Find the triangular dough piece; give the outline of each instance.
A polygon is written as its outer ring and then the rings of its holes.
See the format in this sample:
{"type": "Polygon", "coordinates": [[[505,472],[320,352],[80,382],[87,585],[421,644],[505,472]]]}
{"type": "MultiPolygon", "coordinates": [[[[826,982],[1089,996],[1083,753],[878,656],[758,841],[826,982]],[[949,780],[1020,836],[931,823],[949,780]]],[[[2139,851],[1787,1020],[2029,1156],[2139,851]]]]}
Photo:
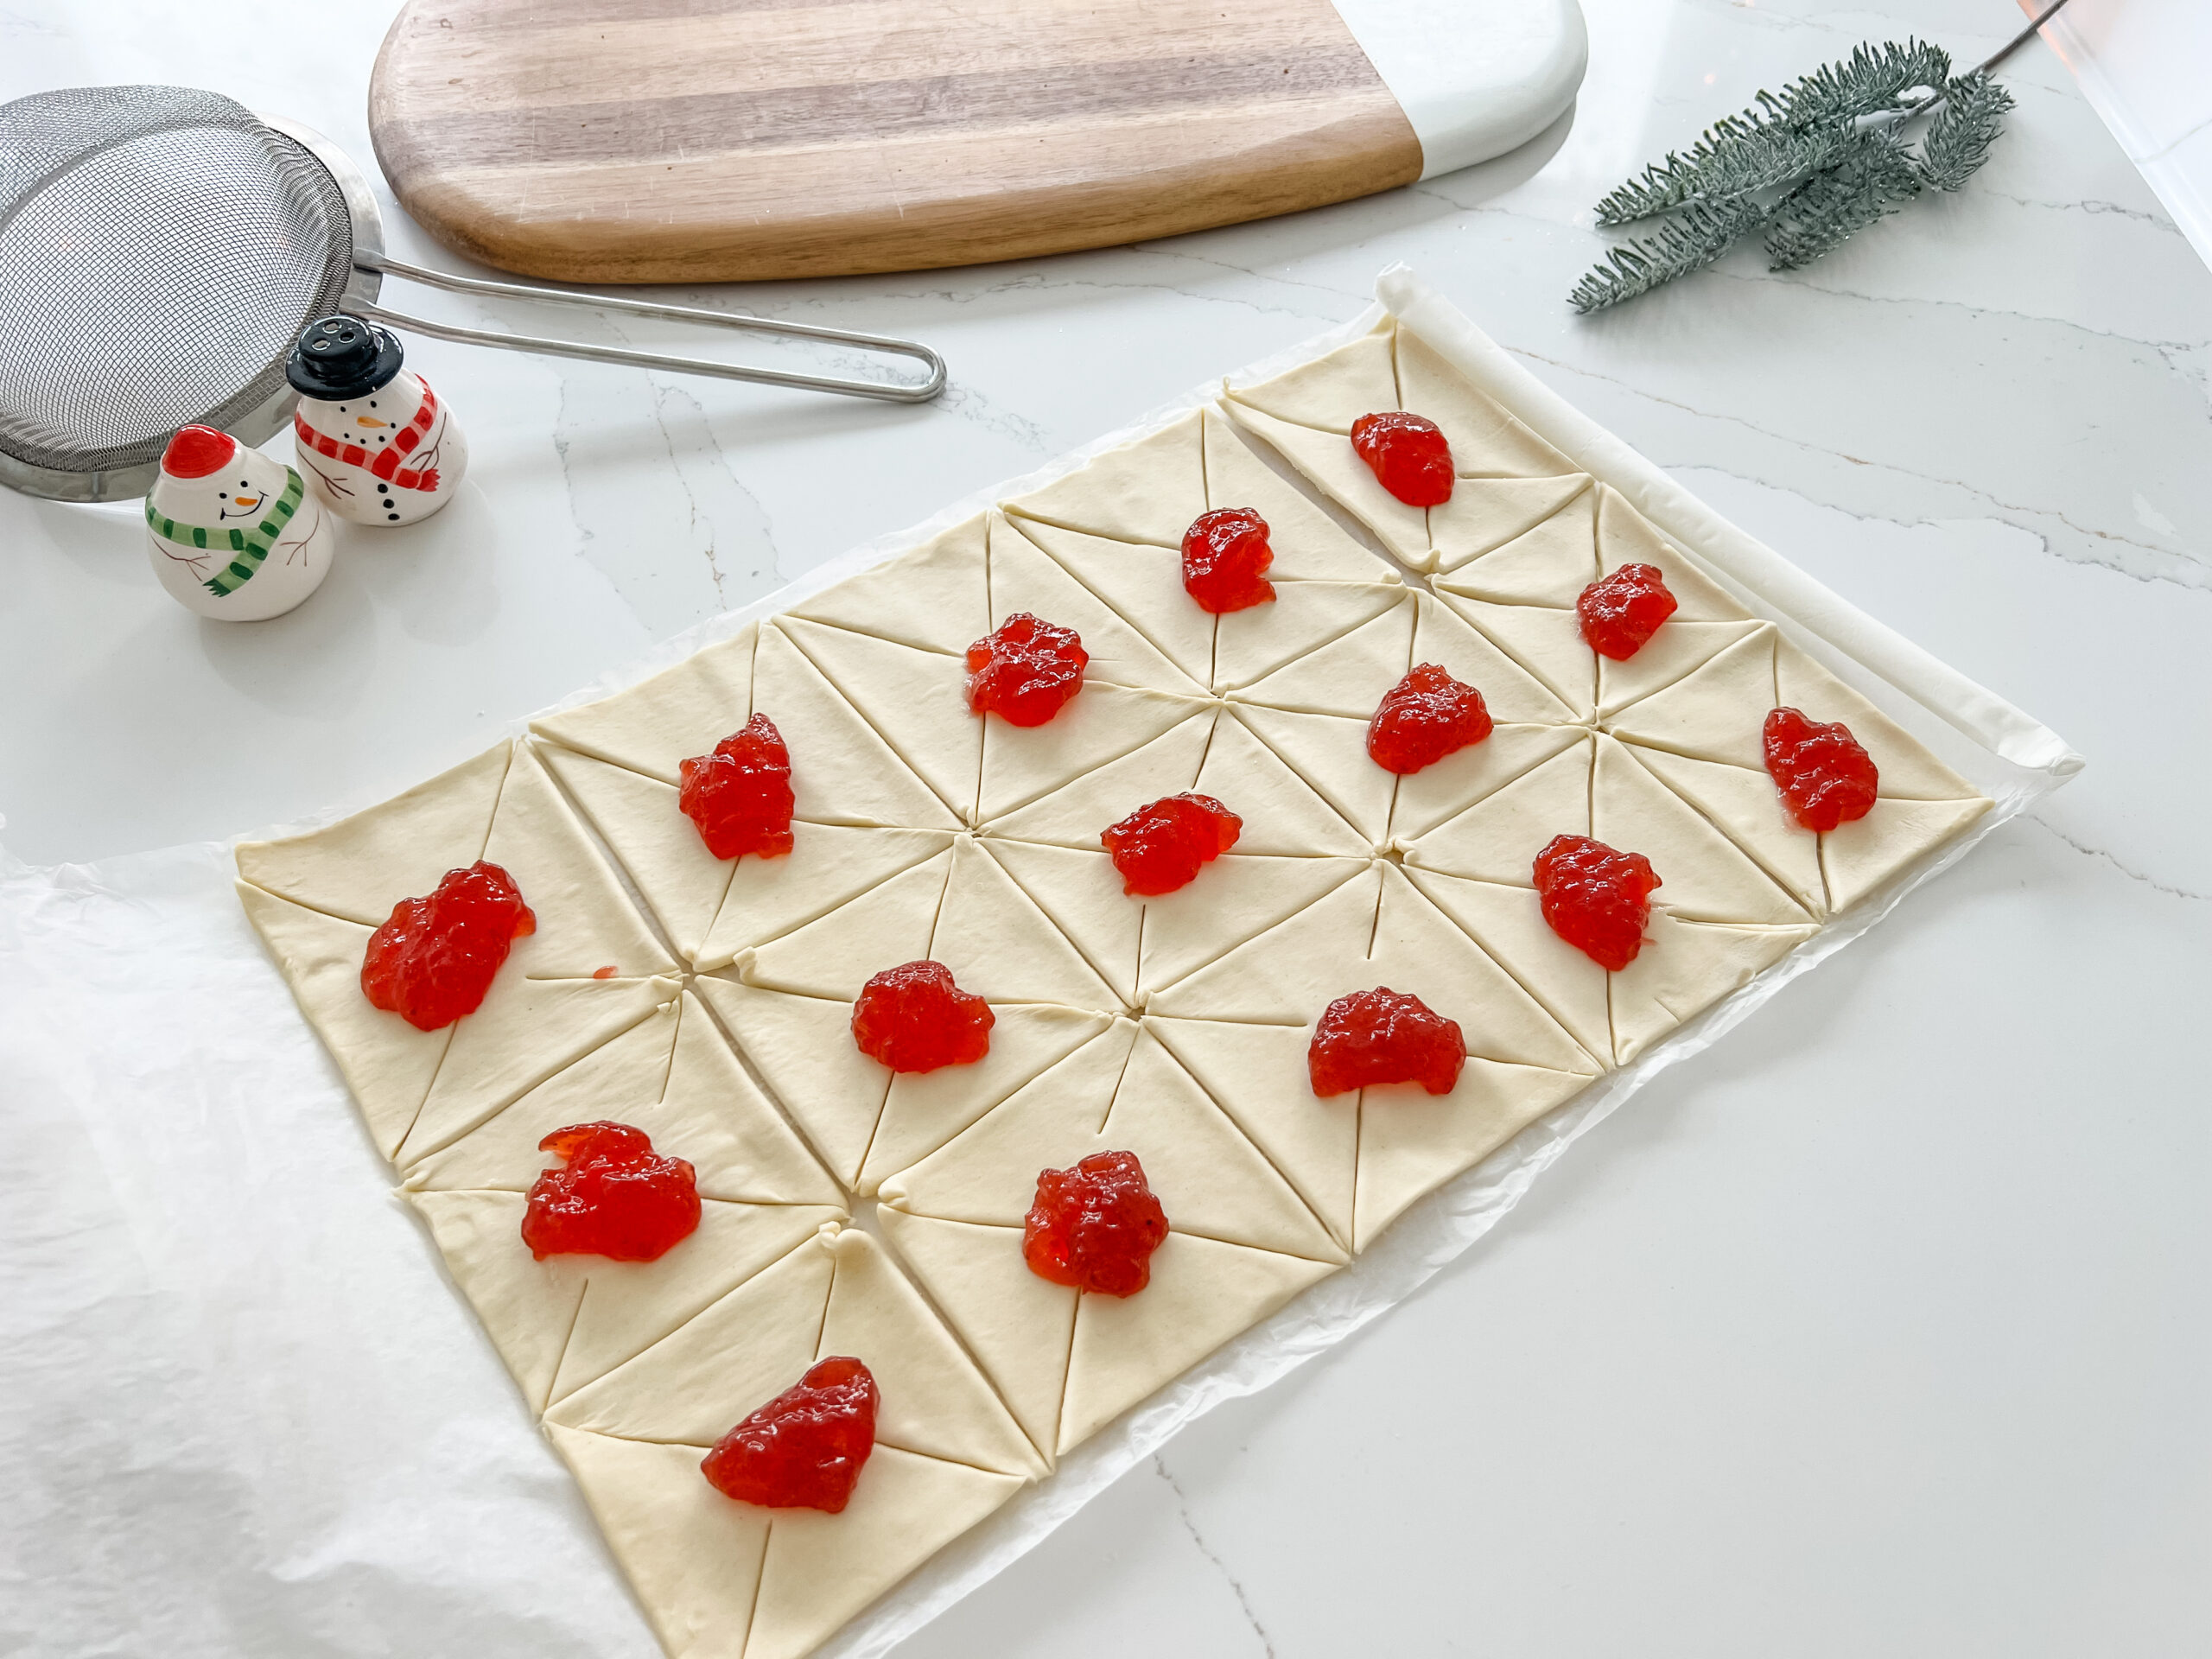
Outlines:
{"type": "Polygon", "coordinates": [[[1925,801],[1878,798],[1867,816],[1820,836],[1821,861],[1831,909],[1839,912],[1851,907],[1920,855],[1951,839],[1979,819],[1993,803],[1976,796],[1967,800],[1925,801]]]}
{"type": "Polygon", "coordinates": [[[563,798],[531,745],[518,746],[481,855],[509,873],[537,918],[534,931],[516,940],[494,985],[514,978],[593,977],[612,967],[610,977],[673,973],[677,965],[644,922],[563,798]]]}
{"type": "Polygon", "coordinates": [[[1420,337],[1401,325],[1395,331],[1395,364],[1402,407],[1431,420],[1441,428],[1452,449],[1455,471],[1463,478],[1556,476],[1578,470],[1571,461],[1537,435],[1492,397],[1477,387],[1420,337]]]}
{"type": "Polygon", "coordinates": [[[866,1197],[874,1194],[881,1182],[932,1153],[1018,1090],[1105,1030],[1114,1016],[1047,1004],[1005,1003],[995,1007],[989,1052],[975,1065],[894,1075],[855,1190],[866,1197]]]}
{"type": "Polygon", "coordinates": [[[1418,995],[1429,1007],[1460,1023],[1470,1052],[1503,1061],[1586,1073],[1596,1068],[1589,1055],[1504,970],[1414,887],[1396,868],[1377,863],[1368,875],[1346,884],[1270,931],[1151,998],[1151,1011],[1174,1018],[1236,1020],[1309,1027],[1337,996],[1382,986],[1418,995]]]}
{"type": "Polygon", "coordinates": [[[1541,1116],[1589,1086],[1590,1077],[1471,1058],[1452,1092],[1437,1097],[1414,1085],[1370,1086],[1361,1092],[1358,1108],[1359,1146],[1357,1193],[1352,1245],[1363,1251],[1410,1205],[1482,1160],[1541,1116]]]}
{"type": "Polygon", "coordinates": [[[703,648],[682,662],[619,694],[532,721],[531,732],[577,752],[677,785],[680,760],[704,753],[745,723],[753,709],[751,691],[758,626],[748,623],[733,638],[703,648]]]}
{"type": "Polygon", "coordinates": [[[1387,611],[1248,684],[1230,690],[1236,700],[1295,711],[1370,719],[1383,696],[1409,671],[1419,596],[1408,591],[1387,611]]]}
{"type": "MultiPolygon", "coordinates": [[[[966,703],[963,659],[917,649],[852,632],[793,620],[777,625],[957,818],[964,823],[974,810],[982,747],[982,722],[966,703]]],[[[801,766],[795,752],[793,766],[795,792],[801,766]]]]}
{"type": "Polygon", "coordinates": [[[1188,675],[1110,606],[1024,535],[1017,522],[994,513],[989,526],[991,595],[994,628],[1014,613],[1026,613],[1077,632],[1089,658],[1084,671],[1085,684],[1101,683],[1193,696],[1205,695],[1205,683],[1188,675]]]}
{"type": "Polygon", "coordinates": [[[1606,724],[1612,735],[1645,746],[1763,772],[1762,730],[1765,716],[1776,705],[1774,648],[1779,634],[1769,624],[1720,651],[1689,674],[1662,690],[1609,715],[1606,724]]]}
{"type": "Polygon", "coordinates": [[[283,899],[373,927],[385,922],[399,899],[429,893],[448,870],[472,864],[480,856],[514,746],[505,742],[395,798],[321,830],[278,841],[240,843],[234,852],[238,872],[246,880],[283,899]]]}
{"type": "Polygon", "coordinates": [[[1796,707],[1816,721],[1844,721],[1875,761],[1878,775],[1878,790],[1883,798],[1935,801],[1956,801],[1978,799],[1978,791],[1884,713],[1788,639],[1777,638],[1775,661],[1777,704],[1796,707]]]}
{"type": "Polygon", "coordinates": [[[547,743],[536,751],[626,872],[681,958],[697,959],[737,864],[716,858],[707,848],[696,825],[678,807],[678,790],[644,774],[547,743]]]}
{"type": "Polygon", "coordinates": [[[1060,1425],[1060,1452],[1064,1453],[1236,1337],[1264,1321],[1300,1292],[1336,1269],[1332,1264],[1172,1230],[1151,1260],[1151,1280],[1145,1290],[1128,1299],[1085,1294],[1078,1300],[1060,1425]]]}
{"type": "Polygon", "coordinates": [[[1224,406],[1238,425],[1269,444],[1315,486],[1370,531],[1391,554],[1414,570],[1426,570],[1433,566],[1426,510],[1401,502],[1385,491],[1352,448],[1345,431],[1331,431],[1278,418],[1251,404],[1246,392],[1232,391],[1224,406]]]}
{"type": "Polygon", "coordinates": [[[1074,1287],[1054,1284],[1030,1270],[1023,1256],[1023,1230],[1020,1227],[950,1221],[916,1215],[887,1205],[876,1211],[881,1232],[957,1332],[1031,1441],[1050,1459],[1059,1452],[1059,1417],[1079,1294],[1074,1287]]]}
{"type": "Polygon", "coordinates": [[[1228,395],[1233,401],[1277,418],[1347,437],[1354,421],[1363,414],[1402,408],[1390,325],[1387,325],[1254,386],[1232,388],[1228,395]]]}
{"type": "Polygon", "coordinates": [[[1229,716],[1263,743],[1341,817],[1371,849],[1385,845],[1398,779],[1375,764],[1364,748],[1368,719],[1295,713],[1258,705],[1233,704],[1229,716]]]}
{"type": "Polygon", "coordinates": [[[1224,713],[1217,721],[1194,785],[1196,791],[1224,801],[1243,819],[1235,851],[1249,855],[1363,856],[1371,851],[1371,843],[1236,716],[1224,713]]]}
{"type": "Polygon", "coordinates": [[[1489,639],[1468,624],[1456,611],[1430,594],[1419,596],[1412,663],[1438,663],[1463,682],[1476,687],[1484,696],[1485,706],[1494,721],[1524,724],[1573,722],[1577,716],[1562,700],[1489,639]]]}
{"type": "Polygon", "coordinates": [[[796,817],[818,823],[953,830],[964,824],[774,623],[763,626],[754,664],[754,708],[774,722],[791,751],[796,817]]]}
{"type": "Polygon", "coordinates": [[[744,983],[850,1003],[874,974],[906,962],[927,958],[953,859],[950,849],[925,862],[908,868],[850,901],[789,932],[738,953],[734,965],[744,983]]]}
{"type": "Polygon", "coordinates": [[[825,825],[794,821],[792,853],[775,859],[748,857],[738,861],[718,913],[696,961],[704,971],[728,965],[739,950],[787,932],[948,849],[953,838],[950,831],[825,825]]]}
{"type": "Polygon", "coordinates": [[[236,886],[242,906],[306,1017],[337,1066],[380,1154],[390,1160],[421,1109],[451,1039],[454,1027],[420,1032],[397,1015],[373,1007],[361,989],[360,971],[372,928],[282,899],[242,880],[236,886]]]}
{"type": "Polygon", "coordinates": [[[1595,653],[1582,638],[1574,610],[1519,603],[1497,603],[1470,598],[1440,588],[1437,596],[1452,613],[1471,626],[1559,697],[1574,721],[1587,722],[1594,718],[1598,675],[1595,653]]]}
{"type": "Polygon", "coordinates": [[[1803,909],[1703,816],[1645,771],[1625,747],[1602,734],[1595,739],[1596,758],[1587,834],[1611,847],[1644,853],[1662,880],[1662,899],[1675,913],[1706,920],[1794,925],[1808,919],[1803,909]]]}
{"type": "Polygon", "coordinates": [[[1178,548],[1192,521],[1209,509],[1199,416],[1195,412],[1138,440],[1094,456],[1074,471],[1033,493],[1003,504],[1010,515],[1115,539],[1178,548]]]}
{"type": "Polygon", "coordinates": [[[1624,661],[1597,655],[1599,678],[1598,715],[1600,721],[1611,720],[1617,713],[1682,679],[1730,647],[1769,626],[1753,620],[1731,621],[1688,621],[1678,616],[1670,617],[1635,654],[1624,661]]]}
{"type": "Polygon", "coordinates": [[[857,574],[791,607],[786,613],[924,650],[957,656],[991,629],[986,561],[986,515],[979,513],[893,560],[857,574]]]}
{"type": "Polygon", "coordinates": [[[1414,862],[1425,837],[1471,804],[1482,801],[1514,779],[1588,738],[1586,729],[1577,726],[1498,724],[1485,739],[1399,780],[1391,826],[1393,840],[1414,862]]]}
{"type": "Polygon", "coordinates": [[[1635,961],[1611,976],[1611,1001],[1617,1063],[1625,1065],[1680,1025],[1746,982],[1817,931],[1815,926],[1764,927],[1682,920],[1655,905],[1643,948],[1635,961]]]}
{"type": "Polygon", "coordinates": [[[1212,683],[1224,691],[1253,684],[1287,665],[1307,660],[1324,646],[1391,610],[1408,598],[1407,589],[1396,584],[1309,582],[1280,586],[1274,601],[1221,616],[1216,636],[1212,683]]]}
{"type": "Polygon", "coordinates": [[[459,1190],[406,1192],[435,1237],[452,1277],[469,1300],[534,1413],[601,1376],[678,1329],[705,1307],[804,1243],[823,1224],[842,1218],[836,1206],[751,1205],[703,1199],[699,1228],[654,1262],[620,1262],[594,1255],[556,1255],[536,1261],[520,1236],[526,1197],[512,1191],[459,1190]]]}
{"type": "MultiPolygon", "coordinates": [[[[1557,834],[1589,834],[1592,751],[1590,736],[1576,728],[1565,729],[1573,745],[1534,765],[1516,770],[1509,764],[1498,768],[1498,781],[1465,809],[1404,845],[1406,864],[1471,879],[1527,887],[1533,886],[1533,862],[1538,852],[1557,834]]],[[[1531,753],[1541,745],[1529,741],[1522,753],[1531,753]]]]}
{"type": "Polygon", "coordinates": [[[1173,893],[1149,898],[1125,893],[1122,878],[1103,849],[1084,850],[1006,841],[994,843],[994,855],[1130,1007],[1141,1007],[1147,992],[1179,979],[1243,940],[1267,929],[1365,868],[1367,858],[1271,857],[1232,852],[1206,864],[1188,886],[1173,893]]]}
{"type": "Polygon", "coordinates": [[[730,1501],[709,1484],[701,1471],[702,1447],[601,1436],[549,1424],[545,1431],[574,1476],[588,1508],[665,1651],[675,1659],[744,1659],[773,1510],[730,1501]]]}
{"type": "Polygon", "coordinates": [[[1135,751],[1207,706],[1198,700],[1087,680],[1082,690],[1049,721],[1035,728],[1017,728],[993,715],[983,719],[982,783],[977,809],[977,822],[991,823],[1061,786],[1135,751]]]}
{"type": "Polygon", "coordinates": [[[1046,553],[1170,659],[1198,687],[1207,685],[1211,671],[1216,618],[1194,601],[1183,585],[1181,552],[1177,549],[1110,539],[1042,523],[1023,521],[1020,533],[1046,553]]]}
{"type": "Polygon", "coordinates": [[[1215,709],[1205,709],[1135,750],[1080,775],[1065,785],[982,826],[988,836],[1095,849],[1104,830],[1144,804],[1194,788],[1199,768],[1208,753],[1217,721],[1215,709]]]}
{"type": "Polygon", "coordinates": [[[930,955],[950,969],[959,985],[998,1002],[1055,1002],[1077,1008],[1114,1010],[1120,1001],[1109,984],[1007,874],[1002,866],[971,838],[963,836],[956,842],[944,906],[932,938],[930,955]]]}
{"type": "MultiPolygon", "coordinates": [[[[1599,498],[1595,490],[1587,487],[1569,497],[1554,514],[1535,523],[1518,535],[1455,565],[1437,579],[1439,589],[1492,602],[1573,609],[1582,593],[1600,575],[1596,547],[1599,498]]],[[[1507,480],[1463,485],[1455,494],[1509,486],[1507,480]]],[[[1525,489],[1547,479],[1514,486],[1525,489]]]]}
{"type": "Polygon", "coordinates": [[[1589,1052],[1608,1065],[1615,1063],[1607,972],[1579,950],[1559,938],[1542,918],[1539,898],[1533,887],[1461,879],[1421,869],[1409,874],[1418,888],[1467,933],[1589,1052]]]}
{"type": "Polygon", "coordinates": [[[1770,777],[1766,772],[1678,755],[1668,751],[1630,746],[1637,760],[1649,772],[1726,831],[1748,855],[1816,916],[1827,913],[1826,885],[1821,867],[1820,837],[1791,819],[1770,777]]]}
{"type": "Polygon", "coordinates": [[[1018,1226],[1033,1202],[1039,1170],[1067,1167],[1096,1151],[1134,1152],[1175,1230],[1323,1261],[1342,1261],[1342,1253],[1299,1196],[1154,1037],[1129,1022],[1121,1022],[1019,1090],[939,1151],[881,1185],[880,1203],[913,1213],[973,1223],[1018,1226]]]}
{"type": "Polygon", "coordinates": [[[1461,480],[1447,502],[1429,510],[1430,525],[1436,549],[1439,575],[1448,575],[1531,532],[1561,512],[1591,489],[1588,475],[1571,472],[1564,476],[1535,478],[1497,477],[1461,480]]]}
{"type": "Polygon", "coordinates": [[[471,1133],[406,1170],[406,1185],[424,1191],[467,1188],[526,1192],[552,1160],[538,1143],[556,1128],[608,1118],[646,1132],[658,1152],[691,1163],[702,1197],[740,1203],[842,1205],[841,1192],[747,1075],[705,1007],[687,991],[677,1003],[652,1015],[525,1094],[471,1133]]]}
{"type": "Polygon", "coordinates": [[[1669,621],[1749,620],[1751,613],[1685,556],[1666,541],[1659,531],[1611,486],[1599,486],[1598,550],[1603,574],[1609,574],[1625,563],[1643,563],[1657,567],[1679,607],[1669,621]]]}
{"type": "Polygon", "coordinates": [[[1208,507],[1214,511],[1240,507],[1257,511],[1268,525],[1270,546],[1274,556],[1268,574],[1274,582],[1321,581],[1396,583],[1398,572],[1363,547],[1259,457],[1215,406],[1202,410],[1208,507]]]}
{"type": "Polygon", "coordinates": [[[842,1185],[854,1187],[882,1112],[892,1077],[886,1068],[858,1050],[851,1033],[852,1002],[763,989],[708,975],[693,982],[696,989],[733,1034],[747,1058],[842,1185]]]}

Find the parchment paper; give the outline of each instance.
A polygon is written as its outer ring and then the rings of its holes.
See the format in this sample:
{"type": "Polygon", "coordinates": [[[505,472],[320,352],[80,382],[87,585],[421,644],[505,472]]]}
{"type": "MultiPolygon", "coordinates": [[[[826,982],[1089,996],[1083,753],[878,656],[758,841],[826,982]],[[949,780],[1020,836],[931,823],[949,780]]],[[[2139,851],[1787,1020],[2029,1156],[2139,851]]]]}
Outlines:
{"type": "MultiPolygon", "coordinates": [[[[202,843],[93,865],[0,871],[0,1440],[11,1500],[0,1506],[0,1651],[48,1655],[471,1654],[472,1659],[645,1658],[658,1651],[575,1493],[363,1134],[345,1090],[235,904],[228,844],[202,843]]],[[[1375,1248],[1062,1460],[1058,1473],[942,1553],[822,1649],[835,1659],[874,1659],[1026,1551],[1090,1497],[1214,1404],[1264,1386],[1396,1303],[1497,1224],[1542,1171],[1665,1065],[1701,1050],[2082,764],[2056,734],[1858,611],[1711,511],[1536,381],[1448,303],[1394,266],[1365,316],[1231,377],[1258,381],[1397,315],[1540,434],[1632,500],[1757,613],[1772,618],[1997,802],[1976,828],[1737,994],[1408,1211],[1375,1248]]],[[[567,701],[599,697],[1108,448],[1153,429],[1217,395],[1212,383],[1074,454],[844,556],[761,603],[699,626],[567,701]]]]}

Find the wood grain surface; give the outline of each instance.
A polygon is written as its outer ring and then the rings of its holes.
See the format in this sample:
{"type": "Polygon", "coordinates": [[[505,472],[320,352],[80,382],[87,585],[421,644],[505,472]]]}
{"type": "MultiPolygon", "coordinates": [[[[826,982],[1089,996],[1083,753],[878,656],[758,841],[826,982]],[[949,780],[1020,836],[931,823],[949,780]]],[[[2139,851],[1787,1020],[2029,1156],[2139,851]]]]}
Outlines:
{"type": "Polygon", "coordinates": [[[1160,0],[410,0],[384,42],[372,79],[369,115],[377,155],[397,197],[430,232],[452,249],[498,268],[555,280],[632,283],[755,279],[937,267],[1014,258],[1154,238],[1342,200],[1415,180],[1423,162],[1413,129],[1327,0],[1238,0],[1229,5],[1160,0]]]}

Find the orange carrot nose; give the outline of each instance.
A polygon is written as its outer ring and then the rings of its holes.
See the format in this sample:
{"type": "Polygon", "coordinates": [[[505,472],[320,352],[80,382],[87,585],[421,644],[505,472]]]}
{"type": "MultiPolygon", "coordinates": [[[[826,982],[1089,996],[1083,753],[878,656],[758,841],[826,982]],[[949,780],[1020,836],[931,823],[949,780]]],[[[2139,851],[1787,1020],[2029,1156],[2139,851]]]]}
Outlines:
{"type": "Polygon", "coordinates": [[[233,505],[240,509],[250,510],[258,505],[263,497],[233,497],[233,505]]]}
{"type": "Polygon", "coordinates": [[[356,416],[356,426],[366,429],[382,429],[389,423],[375,417],[363,416],[356,416]]]}

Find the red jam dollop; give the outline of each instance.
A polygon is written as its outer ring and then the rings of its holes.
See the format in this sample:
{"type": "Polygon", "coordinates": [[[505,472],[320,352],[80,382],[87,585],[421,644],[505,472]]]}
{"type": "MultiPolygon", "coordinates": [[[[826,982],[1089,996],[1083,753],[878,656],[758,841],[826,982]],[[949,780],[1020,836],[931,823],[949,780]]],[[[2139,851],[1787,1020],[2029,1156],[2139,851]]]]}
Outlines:
{"type": "Polygon", "coordinates": [[[652,1262],[696,1230],[702,1215],[694,1168],[688,1161],[656,1154],[645,1132],[618,1122],[599,1121],[554,1130],[539,1143],[540,1149],[557,1154],[566,1163],[543,1171],[530,1190],[520,1233],[537,1260],[554,1255],[594,1255],[621,1262],[652,1262]]]}
{"type": "Polygon", "coordinates": [[[1644,855],[1618,850],[1587,836],[1560,834],[1540,852],[1534,863],[1534,877],[1544,919],[1557,936],[1610,971],[1619,971],[1638,955],[1649,912],[1649,893],[1662,883],[1644,855]]]}
{"type": "Polygon", "coordinates": [[[1142,806],[1102,833],[1101,841],[1124,882],[1125,894],[1154,896],[1174,893],[1195,879],[1203,865],[1234,847],[1240,836],[1243,820],[1216,798],[1185,791],[1142,806]]]}
{"type": "Polygon", "coordinates": [[[1025,1217],[1023,1255],[1031,1270],[1051,1282],[1097,1294],[1125,1298],[1143,1290],[1149,1281],[1149,1259],[1166,1236],[1169,1224],[1135,1154],[1122,1150],[1091,1154],[1068,1169],[1046,1169],[1039,1174],[1034,1204],[1025,1217]]]}
{"type": "Polygon", "coordinates": [[[1459,750],[1489,737],[1494,724],[1478,690],[1457,680],[1438,664],[1416,664],[1382,699],[1367,729],[1366,746],[1370,757],[1385,770],[1398,774],[1415,773],[1459,750]]]}
{"type": "Polygon", "coordinates": [[[1205,512],[1192,522],[1181,542],[1185,588],[1203,610],[1216,614],[1231,613],[1274,601],[1276,590],[1264,575],[1274,561],[1267,523],[1257,512],[1245,508],[1227,508],[1205,512]]]}
{"type": "Polygon", "coordinates": [[[1628,563],[1586,588],[1578,598],[1577,611],[1582,635],[1594,651],[1613,660],[1624,661],[1634,656],[1677,608],[1677,602],[1665,585],[1661,569],[1646,563],[1628,563]]]}
{"type": "Polygon", "coordinates": [[[1866,816],[1877,799],[1878,771],[1870,755],[1842,722],[1817,723],[1793,707],[1775,708],[1766,717],[1762,733],[1764,763],[1793,818],[1805,829],[1823,833],[1866,816]]]}
{"type": "Polygon", "coordinates": [[[958,988],[949,969],[935,961],[918,960],[881,971],[868,981],[854,1007],[852,1030],[859,1050],[898,1072],[924,1072],[981,1060],[988,1052],[995,1016],[984,997],[958,988]]]}
{"type": "Polygon", "coordinates": [[[1031,728],[1048,721],[1079,692],[1089,657],[1076,631],[1047,622],[1028,613],[1015,613],[990,634],[971,645],[967,652],[967,695],[970,709],[979,715],[993,712],[1016,727],[1031,728]]]}
{"type": "Polygon", "coordinates": [[[1440,505],[1451,499],[1454,486],[1453,465],[1447,441],[1436,423],[1408,411],[1395,410],[1365,414],[1353,422],[1350,437],[1356,452],[1390,495],[1408,505],[1425,508],[1440,505]]]}
{"type": "Polygon", "coordinates": [[[746,1417],[710,1450],[700,1466],[709,1484],[732,1499],[769,1508],[810,1508],[834,1515],[843,1511],[874,1447],[880,1395],[872,1375],[861,1359],[830,1356],[810,1366],[798,1383],[746,1417]]]}
{"type": "Polygon", "coordinates": [[[1459,1023],[1433,1012],[1415,995],[1379,988],[1340,997],[1331,1003],[1319,1019],[1309,1046],[1308,1068],[1313,1093],[1324,1099],[1374,1084],[1417,1083],[1432,1096],[1447,1094],[1456,1086],[1467,1055],[1459,1023]]]}
{"type": "Polygon", "coordinates": [[[360,975],[363,991],[374,1007],[401,1014],[410,1024],[424,1031],[440,1029],[479,1008],[514,940],[535,931],[536,918],[505,869],[481,860],[468,868],[449,871],[429,896],[402,899],[369,939],[360,975]]]}
{"type": "Polygon", "coordinates": [[[790,853],[794,844],[791,826],[794,808],[790,752],[776,727],[765,714],[755,714],[735,733],[721,741],[709,754],[681,760],[678,806],[695,823],[708,849],[717,859],[734,860],[748,854],[772,858],[790,853]]]}

